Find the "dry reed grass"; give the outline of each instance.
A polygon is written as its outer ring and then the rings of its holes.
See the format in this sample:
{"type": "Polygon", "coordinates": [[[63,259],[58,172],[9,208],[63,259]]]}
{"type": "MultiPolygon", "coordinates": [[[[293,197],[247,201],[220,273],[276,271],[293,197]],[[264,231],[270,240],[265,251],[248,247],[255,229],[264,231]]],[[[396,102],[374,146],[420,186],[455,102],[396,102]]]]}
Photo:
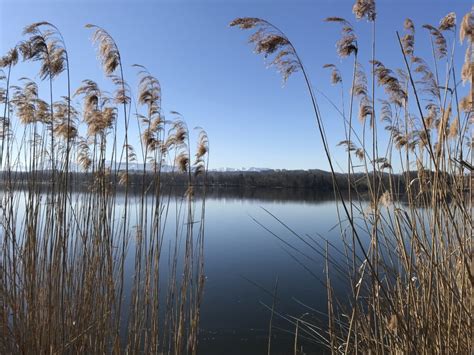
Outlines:
{"type": "MultiPolygon", "coordinates": [[[[466,14],[458,28],[455,13],[450,13],[440,20],[439,26],[424,25],[429,37],[417,35],[417,41],[426,40],[431,44],[433,69],[416,49],[414,21],[407,19],[404,24],[405,34],[401,37],[398,32],[393,45],[400,50],[400,65],[404,68],[393,71],[376,58],[376,9],[374,1],[357,0],[353,8],[356,19],[367,19],[372,29],[370,72],[370,86],[361,64],[358,44],[361,40],[350,22],[340,17],[329,17],[326,21],[342,25],[342,36],[335,47],[340,58],[353,57],[353,75],[349,80],[349,111],[344,111],[344,79],[333,64],[326,65],[331,71],[331,82],[341,89],[341,105],[331,102],[338,110],[344,125],[344,140],[339,144],[346,148],[349,197],[343,198],[339,184],[334,178],[334,187],[342,212],[340,216],[340,230],[343,246],[341,250],[298,235],[285,225],[297,237],[326,256],[327,280],[319,280],[326,286],[328,299],[327,326],[322,327],[305,317],[286,318],[296,327],[294,353],[298,354],[299,336],[322,344],[332,353],[393,354],[468,354],[472,352],[472,289],[474,280],[472,262],[472,163],[472,139],[468,134],[473,118],[472,93],[473,66],[472,55],[474,16],[472,11],[466,14]],[[464,97],[455,62],[458,30],[461,42],[467,41],[465,61],[461,71],[462,82],[470,84],[472,90],[464,97]],[[369,202],[365,200],[351,176],[362,169],[369,191],[369,202]],[[349,298],[338,297],[333,287],[340,279],[351,290],[349,298]],[[407,190],[401,191],[394,178],[394,164],[405,178],[407,190]],[[358,102],[360,126],[352,119],[358,102]],[[382,173],[389,174],[389,186],[381,184],[382,173]],[[331,257],[330,249],[344,256],[341,260],[331,257]],[[386,134],[377,128],[377,124],[384,124],[386,134]],[[407,203],[400,200],[401,195],[407,195],[407,203]],[[380,141],[388,142],[382,151],[380,141]],[[384,88],[384,94],[377,87],[384,88]]],[[[250,38],[257,53],[275,57],[272,62],[282,74],[284,80],[297,71],[302,71],[314,111],[318,131],[332,174],[336,173],[315,91],[294,46],[281,30],[264,20],[256,18],[239,18],[229,24],[254,33],[250,38]]]]}
{"type": "Polygon", "coordinates": [[[162,113],[160,84],[144,67],[138,66],[140,80],[136,116],[143,138],[137,150],[129,144],[128,132],[131,118],[131,91],[124,78],[121,53],[112,36],[100,27],[88,25],[94,32],[93,37],[105,73],[115,87],[113,95],[101,90],[96,82],[87,78],[73,94],[70,85],[68,52],[62,35],[54,25],[41,21],[25,28],[23,41],[1,58],[1,103],[3,107],[0,161],[3,179],[0,209],[0,354],[117,353],[164,353],[169,354],[196,353],[204,278],[203,250],[205,202],[197,212],[198,203],[191,192],[173,201],[171,192],[163,187],[160,178],[163,164],[173,165],[175,174],[186,173],[190,192],[195,177],[207,173],[208,141],[205,131],[199,133],[195,160],[191,155],[188,130],[183,120],[167,121],[162,113]],[[15,86],[11,81],[20,56],[24,62],[39,62],[39,78],[47,84],[47,99],[41,98],[37,83],[24,77],[15,86]],[[143,162],[143,182],[140,192],[133,194],[129,191],[129,163],[138,160],[137,154],[143,162]],[[86,192],[74,193],[78,181],[71,181],[78,170],[90,173],[94,178],[86,192]],[[22,186],[12,177],[17,169],[28,173],[27,186],[22,186]],[[170,244],[169,261],[161,260],[165,241],[170,244]],[[169,208],[180,208],[175,220],[168,221],[169,208]],[[56,86],[56,78],[66,76],[67,88],[56,86]],[[71,102],[73,98],[82,98],[82,108],[76,108],[71,102]],[[133,280],[126,278],[126,266],[131,264],[133,280]],[[58,94],[62,95],[60,101],[52,101],[58,94]],[[119,129],[118,118],[124,119],[119,129]]]}

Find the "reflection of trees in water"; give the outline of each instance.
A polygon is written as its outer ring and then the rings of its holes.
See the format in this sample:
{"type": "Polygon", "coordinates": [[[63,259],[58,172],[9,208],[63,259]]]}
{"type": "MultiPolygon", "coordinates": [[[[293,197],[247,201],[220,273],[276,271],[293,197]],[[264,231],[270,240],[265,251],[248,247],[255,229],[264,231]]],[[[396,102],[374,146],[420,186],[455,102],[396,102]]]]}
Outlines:
{"type": "Polygon", "coordinates": [[[252,199],[270,201],[314,201],[312,202],[334,200],[334,193],[330,191],[319,191],[311,189],[297,188],[254,188],[226,187],[228,188],[210,187],[206,194],[208,198],[214,198],[219,199],[223,198],[230,199],[252,199]]]}
{"type": "MultiPolygon", "coordinates": [[[[321,170],[313,170],[279,171],[272,170],[257,172],[209,172],[207,179],[206,195],[211,198],[228,198],[294,201],[324,201],[334,199],[333,181],[329,173],[321,170]]],[[[161,174],[159,181],[162,187],[162,194],[183,195],[187,188],[187,174],[165,172],[161,174]]],[[[416,172],[412,172],[403,175],[393,174],[381,174],[380,181],[383,190],[387,190],[391,183],[395,191],[402,200],[406,200],[406,180],[411,181],[416,178],[416,172]]],[[[94,174],[74,172],[70,174],[70,189],[75,192],[94,192],[94,174]]],[[[141,193],[143,184],[148,191],[154,191],[155,181],[151,174],[146,174],[144,178],[143,173],[133,172],[129,174],[129,192],[141,193]]],[[[361,199],[365,199],[367,195],[367,189],[366,180],[362,174],[353,174],[351,185],[353,190],[358,192],[361,199]]],[[[26,189],[28,182],[28,172],[12,172],[13,187],[17,189],[26,189]]],[[[41,171],[36,173],[38,180],[45,182],[38,187],[43,190],[48,190],[51,179],[49,171],[41,171]]],[[[202,195],[203,187],[203,181],[200,177],[194,180],[195,195],[202,195]]],[[[341,187],[347,187],[347,174],[337,174],[335,178],[341,187]]],[[[111,174],[109,181],[110,185],[115,185],[114,176],[111,174]]],[[[0,189],[4,179],[0,171],[0,189]]],[[[419,192],[416,188],[412,187],[415,197],[419,192]]],[[[117,192],[123,190],[122,186],[116,185],[117,192]]],[[[348,189],[342,189],[343,198],[347,193],[348,189]]]]}

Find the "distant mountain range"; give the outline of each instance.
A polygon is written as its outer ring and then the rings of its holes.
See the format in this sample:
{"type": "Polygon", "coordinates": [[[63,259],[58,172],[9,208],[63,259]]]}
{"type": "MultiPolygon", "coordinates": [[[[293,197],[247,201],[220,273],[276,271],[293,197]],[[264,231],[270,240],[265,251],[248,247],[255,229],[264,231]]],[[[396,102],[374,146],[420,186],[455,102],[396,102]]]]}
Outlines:
{"type": "MultiPolygon", "coordinates": [[[[240,168],[220,167],[218,168],[209,169],[209,171],[218,172],[257,172],[274,171],[275,169],[256,167],[245,168],[245,167],[240,168]]],[[[129,162],[129,171],[143,171],[144,167],[144,163],[129,162]]],[[[162,172],[170,172],[173,170],[173,166],[169,165],[162,165],[162,172]]],[[[148,171],[153,171],[153,168],[151,164],[147,164],[146,169],[148,171]]],[[[125,166],[125,162],[121,162],[120,170],[123,170],[125,166]]],[[[106,163],[107,166],[111,166],[112,164],[109,160],[106,163]]]]}
{"type": "MultiPolygon", "coordinates": [[[[270,172],[274,171],[277,172],[290,171],[286,169],[275,169],[260,167],[250,167],[248,168],[244,167],[240,168],[222,167],[217,168],[212,168],[208,170],[211,172],[270,172]]],[[[138,162],[129,162],[128,167],[129,171],[134,172],[143,172],[144,168],[144,163],[138,162]]],[[[105,164],[108,167],[114,168],[116,163],[119,170],[125,170],[125,162],[117,163],[110,161],[106,161],[105,164]]],[[[79,165],[73,162],[70,162],[69,167],[69,171],[76,171],[81,172],[82,170],[79,165]]],[[[161,172],[171,172],[177,168],[170,165],[164,164],[161,168],[161,172]]],[[[17,171],[23,171],[27,170],[23,164],[17,163],[16,167],[12,167],[12,170],[17,171]]],[[[146,171],[152,172],[154,169],[152,164],[148,163],[146,166],[146,171]]],[[[39,170],[50,170],[50,165],[46,166],[42,166],[39,170]]],[[[298,169],[299,171],[303,171],[308,170],[314,171],[314,169],[298,169]]]]}
{"type": "Polygon", "coordinates": [[[243,167],[239,169],[238,168],[220,167],[221,168],[210,169],[210,171],[227,172],[255,172],[270,171],[274,171],[274,169],[266,168],[253,167],[247,168],[243,167]]]}

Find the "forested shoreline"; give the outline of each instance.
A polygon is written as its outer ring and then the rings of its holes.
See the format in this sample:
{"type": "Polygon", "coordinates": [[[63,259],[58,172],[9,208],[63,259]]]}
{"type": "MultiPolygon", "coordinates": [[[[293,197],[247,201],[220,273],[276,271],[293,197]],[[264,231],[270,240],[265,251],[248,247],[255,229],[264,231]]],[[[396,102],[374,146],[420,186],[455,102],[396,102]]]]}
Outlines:
{"type": "MultiPolygon", "coordinates": [[[[331,173],[321,170],[266,170],[264,171],[210,171],[205,175],[197,176],[193,181],[193,186],[208,186],[213,187],[238,188],[307,189],[322,192],[333,192],[334,181],[331,173]]],[[[129,175],[129,183],[131,187],[152,186],[157,183],[167,186],[188,187],[188,175],[180,172],[161,172],[158,176],[149,172],[131,171],[129,175]]],[[[23,187],[27,185],[31,175],[36,173],[36,184],[51,185],[51,171],[42,170],[34,172],[27,172],[13,171],[8,173],[0,171],[0,186],[10,179],[13,186],[23,187]]],[[[382,188],[388,189],[391,185],[400,194],[404,194],[411,181],[417,182],[419,178],[416,171],[410,172],[401,174],[377,173],[376,180],[380,182],[382,188]]],[[[94,181],[98,178],[96,173],[82,172],[70,172],[68,180],[72,186],[78,189],[86,189],[94,185],[94,181]]],[[[350,185],[352,190],[360,192],[368,192],[367,176],[372,176],[372,172],[366,173],[356,173],[350,175],[350,185]]],[[[341,190],[348,191],[349,187],[348,174],[340,173],[334,176],[341,190]]],[[[110,174],[108,180],[110,184],[120,187],[120,183],[116,184],[119,179],[118,175],[110,174]]],[[[430,183],[432,172],[426,171],[424,175],[426,184],[430,183]]],[[[64,174],[57,173],[57,178],[64,178],[64,174]]]]}

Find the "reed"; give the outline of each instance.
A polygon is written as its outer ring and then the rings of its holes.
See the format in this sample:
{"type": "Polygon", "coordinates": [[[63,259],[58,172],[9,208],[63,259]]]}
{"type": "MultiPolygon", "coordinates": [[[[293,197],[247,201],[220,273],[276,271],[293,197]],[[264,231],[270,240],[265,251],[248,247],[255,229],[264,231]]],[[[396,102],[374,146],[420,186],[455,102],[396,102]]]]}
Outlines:
{"type": "MultiPolygon", "coordinates": [[[[341,209],[339,226],[343,243],[340,249],[322,236],[322,241],[299,235],[277,218],[290,232],[326,259],[326,279],[320,281],[327,289],[327,326],[322,326],[308,316],[287,318],[295,329],[294,354],[299,353],[300,338],[323,344],[331,353],[396,353],[453,353],[466,354],[472,351],[472,288],[474,280],[472,265],[472,163],[472,139],[468,134],[473,115],[472,99],[474,15],[471,11],[464,16],[459,27],[454,12],[444,16],[438,25],[422,25],[426,33],[416,35],[416,41],[426,40],[432,47],[425,60],[416,48],[414,22],[410,19],[405,20],[403,34],[396,32],[392,45],[400,50],[399,61],[402,69],[392,70],[384,65],[376,51],[376,8],[374,0],[356,0],[353,9],[356,20],[366,19],[372,29],[372,38],[367,40],[371,50],[369,54],[370,86],[360,60],[359,44],[364,40],[358,37],[355,27],[347,20],[339,17],[331,17],[325,20],[342,26],[342,36],[336,46],[339,57],[343,59],[353,56],[352,76],[349,80],[349,94],[344,95],[344,78],[334,64],[325,65],[331,72],[331,82],[341,90],[341,104],[334,103],[321,91],[314,87],[295,47],[282,31],[271,23],[259,18],[238,18],[231,22],[231,26],[253,31],[250,39],[256,53],[265,55],[282,75],[284,82],[297,71],[302,73],[314,112],[317,130],[333,177],[334,189],[341,209]],[[332,104],[344,125],[344,137],[340,143],[347,151],[346,173],[349,196],[343,198],[341,181],[336,179],[336,166],[324,128],[325,113],[320,110],[318,93],[332,104]],[[456,67],[457,51],[467,41],[465,61],[461,71],[461,82],[457,78],[460,69],[456,67]],[[353,178],[361,173],[368,188],[368,198],[358,191],[359,182],[353,178]],[[336,294],[335,283],[349,290],[350,297],[336,294]],[[406,191],[401,190],[397,173],[403,175],[406,191]],[[359,123],[352,119],[358,105],[359,123]],[[382,183],[382,176],[389,175],[389,183],[382,183]],[[470,91],[466,90],[462,84],[470,84],[470,91]],[[382,124],[386,130],[377,129],[382,124]]],[[[300,263],[310,272],[312,268],[302,259],[300,263]]]]}
{"type": "Polygon", "coordinates": [[[196,198],[193,190],[194,180],[207,178],[209,146],[206,131],[199,130],[196,152],[193,158],[187,125],[179,115],[168,121],[161,108],[161,84],[142,66],[138,66],[139,86],[136,100],[124,77],[123,60],[117,44],[111,35],[100,27],[89,25],[105,73],[116,90],[111,94],[102,90],[97,82],[87,78],[74,93],[71,89],[69,54],[59,29],[49,22],[38,22],[25,28],[23,40],[0,60],[1,74],[0,103],[3,107],[0,162],[4,178],[0,209],[0,353],[164,353],[169,354],[196,353],[204,279],[204,234],[205,198],[196,198]],[[185,174],[188,186],[186,194],[176,194],[160,181],[163,164],[174,166],[172,175],[185,174]],[[139,159],[144,162],[142,187],[131,191],[129,164],[139,159]],[[21,67],[38,61],[40,84],[21,76],[21,67]],[[77,172],[86,172],[94,176],[86,191],[76,192],[77,172]],[[130,145],[129,128],[132,122],[137,124],[141,133],[138,148],[130,145]],[[27,174],[27,184],[21,184],[13,178],[18,170],[27,174]],[[66,76],[66,86],[62,87],[57,79],[66,76]],[[81,99],[82,108],[73,104],[73,99],[81,99]],[[176,212],[170,221],[169,212],[175,206],[176,212]],[[130,280],[127,276],[126,269],[134,275],[130,280]],[[12,77],[21,77],[14,85],[12,77]],[[133,110],[132,99],[138,103],[133,110]],[[17,66],[19,59],[26,63],[17,66]]]}

